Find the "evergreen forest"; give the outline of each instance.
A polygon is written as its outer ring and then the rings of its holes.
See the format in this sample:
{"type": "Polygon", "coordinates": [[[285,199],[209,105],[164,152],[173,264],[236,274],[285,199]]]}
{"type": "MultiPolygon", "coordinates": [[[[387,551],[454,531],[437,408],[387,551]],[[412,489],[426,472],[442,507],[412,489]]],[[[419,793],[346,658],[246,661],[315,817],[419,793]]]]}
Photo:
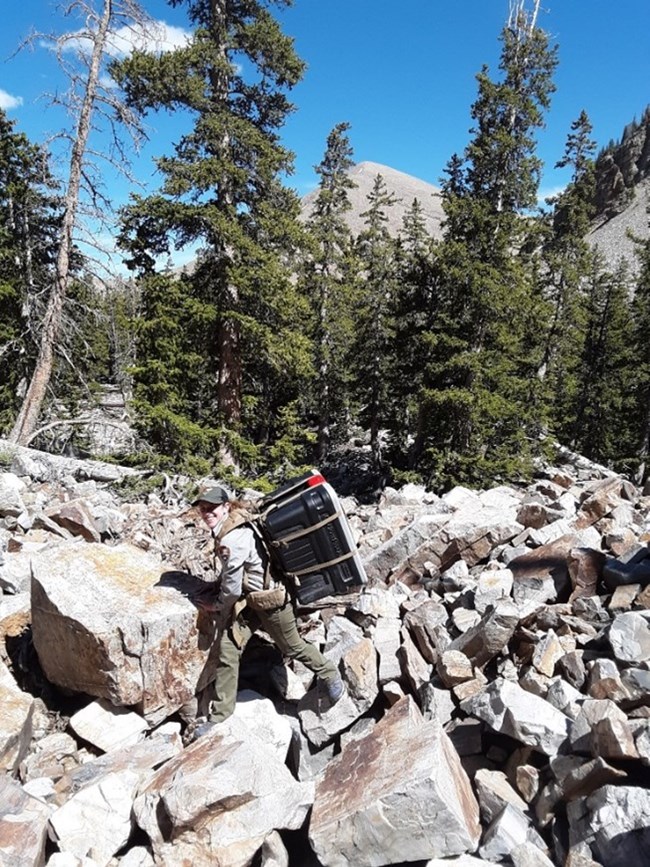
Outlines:
{"type": "Polygon", "coordinates": [[[324,141],[314,208],[305,220],[290,179],[293,158],[281,137],[304,66],[276,13],[292,0],[169,0],[185,8],[192,27],[192,41],[170,53],[135,52],[119,60],[106,51],[105,33],[137,10],[132,2],[85,1],[94,14],[93,51],[76,80],[80,106],[67,175],[55,174],[47,147],[26,137],[0,109],[0,434],[16,444],[60,449],[60,422],[69,420],[67,447],[88,455],[83,426],[73,422],[106,386],[120,387],[138,445],[112,457],[122,463],[264,487],[311,466],[336,466],[352,446],[362,449],[374,485],[420,481],[439,493],[458,483],[481,487],[530,477],[536,459],[558,442],[643,483],[650,441],[650,241],[638,241],[637,267],[611,270],[585,239],[598,208],[598,152],[586,110],[571,125],[557,163],[571,169],[571,183],[542,209],[537,206],[541,168],[535,140],[551,107],[558,51],[522,0],[501,31],[499,68],[478,70],[467,147],[450,155],[441,184],[445,222],[441,239],[428,235],[419,200],[412,201],[397,237],[386,228],[392,197],[379,174],[363,212],[364,230],[353,236],[346,222],[354,161],[353,130],[343,117],[324,141]],[[186,111],[192,123],[170,151],[157,156],[159,189],[135,195],[120,213],[119,246],[130,277],[100,277],[94,262],[74,242],[76,224],[88,217],[88,201],[101,211],[85,167],[95,155],[87,140],[101,111],[109,111],[118,138],[156,111],[186,111]],[[197,250],[192,268],[174,269],[169,256],[183,247],[197,250]],[[101,91],[102,70],[120,86],[110,106],[101,91]]]}

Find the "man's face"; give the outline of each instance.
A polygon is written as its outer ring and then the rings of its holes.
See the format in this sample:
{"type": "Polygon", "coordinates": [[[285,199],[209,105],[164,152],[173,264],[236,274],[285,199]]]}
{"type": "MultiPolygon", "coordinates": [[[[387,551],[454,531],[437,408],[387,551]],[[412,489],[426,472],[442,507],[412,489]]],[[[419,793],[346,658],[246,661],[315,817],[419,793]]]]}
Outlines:
{"type": "Polygon", "coordinates": [[[211,529],[219,525],[229,512],[229,504],[225,503],[216,505],[208,503],[200,503],[197,508],[205,524],[211,529]]]}

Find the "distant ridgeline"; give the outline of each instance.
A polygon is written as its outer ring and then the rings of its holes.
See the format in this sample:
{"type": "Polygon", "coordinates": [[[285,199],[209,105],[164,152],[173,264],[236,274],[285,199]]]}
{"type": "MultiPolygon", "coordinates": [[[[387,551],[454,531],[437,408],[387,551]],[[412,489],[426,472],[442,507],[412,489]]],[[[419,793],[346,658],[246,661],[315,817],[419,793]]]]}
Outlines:
{"type": "Polygon", "coordinates": [[[598,214],[608,220],[625,209],[629,203],[635,187],[650,176],[650,107],[648,105],[640,121],[634,120],[625,127],[621,141],[617,143],[612,141],[599,154],[596,161],[596,202],[598,214]]]}

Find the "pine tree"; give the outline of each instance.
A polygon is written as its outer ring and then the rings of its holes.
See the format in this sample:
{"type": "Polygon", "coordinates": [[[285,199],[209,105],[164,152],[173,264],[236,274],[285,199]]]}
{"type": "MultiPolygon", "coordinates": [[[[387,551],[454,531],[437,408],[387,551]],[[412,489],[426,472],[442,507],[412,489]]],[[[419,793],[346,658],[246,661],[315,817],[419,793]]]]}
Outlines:
{"type": "Polygon", "coordinates": [[[416,198],[404,216],[402,228],[396,246],[396,288],[391,314],[395,324],[388,374],[388,390],[392,397],[389,408],[391,412],[388,423],[391,434],[391,461],[400,470],[412,468],[415,455],[421,454],[423,437],[426,428],[422,390],[426,379],[423,361],[428,355],[427,336],[434,325],[436,309],[433,263],[436,245],[426,228],[423,205],[416,198]]]}
{"type": "Polygon", "coordinates": [[[575,421],[570,414],[575,405],[578,374],[586,327],[587,281],[592,268],[590,247],[586,239],[595,211],[595,174],[593,157],[595,142],[590,138],[592,126],[583,110],[571,127],[562,159],[558,161],[557,167],[572,167],[571,179],[565,190],[552,201],[553,210],[548,223],[548,235],[543,247],[539,279],[542,284],[542,294],[548,313],[538,324],[547,324],[541,345],[542,353],[538,375],[544,383],[545,400],[549,404],[551,424],[560,441],[565,441],[575,421]]]}
{"type": "Polygon", "coordinates": [[[245,442],[273,439],[273,420],[279,416],[279,403],[286,405],[298,397],[306,374],[308,346],[298,332],[304,311],[290,279],[290,258],[299,241],[297,196],[282,184],[282,175],[291,171],[292,155],[279,143],[278,132],[292,108],[285,92],[299,81],[304,66],[269,10],[290,5],[289,0],[174,0],[175,5],[184,5],[195,28],[191,43],[171,54],[159,56],[137,53],[114,67],[113,72],[138,110],[187,110],[193,119],[193,128],[176,144],[174,155],[159,158],[158,167],[165,180],[160,194],[135,198],[125,212],[122,239],[135,267],[152,272],[156,256],[170,252],[173,243],[180,247],[199,244],[202,248],[195,274],[182,284],[203,328],[197,348],[208,382],[196,421],[224,431],[221,446],[221,460],[233,464],[243,457],[245,442]]]}
{"type": "Polygon", "coordinates": [[[42,314],[42,294],[50,279],[60,216],[58,200],[55,195],[55,184],[49,169],[47,156],[41,148],[29,142],[26,136],[15,131],[13,124],[0,109],[0,407],[0,429],[11,423],[20,404],[19,391],[30,375],[40,340],[39,324],[42,314]]]}
{"type": "Polygon", "coordinates": [[[592,460],[626,469],[633,450],[631,439],[630,399],[635,366],[635,361],[632,346],[633,325],[630,302],[630,277],[627,264],[623,262],[613,274],[604,270],[599,253],[592,254],[592,268],[589,287],[587,331],[583,350],[571,445],[592,460]]]}
{"type": "Polygon", "coordinates": [[[210,403],[206,359],[202,351],[209,323],[203,322],[193,298],[187,290],[188,275],[149,274],[140,282],[141,299],[139,313],[135,323],[136,335],[136,357],[132,371],[134,379],[134,413],[140,434],[161,454],[170,458],[179,465],[186,465],[190,455],[205,455],[218,447],[218,430],[192,420],[203,420],[202,406],[210,403]]]}
{"type": "Polygon", "coordinates": [[[360,306],[357,317],[357,333],[350,364],[355,380],[355,390],[362,405],[361,423],[370,430],[370,444],[374,469],[379,470],[383,467],[381,433],[389,414],[388,374],[391,357],[390,349],[393,341],[394,326],[391,313],[395,289],[395,244],[388,231],[386,210],[395,203],[396,197],[388,191],[382,175],[378,173],[368,198],[368,209],[361,214],[366,226],[357,239],[357,248],[363,271],[360,306]]]}
{"type": "Polygon", "coordinates": [[[639,484],[645,482],[648,476],[648,462],[650,455],[650,275],[650,238],[638,243],[637,252],[640,267],[638,273],[632,307],[633,325],[632,355],[635,372],[634,385],[634,457],[636,458],[630,468],[639,484]]]}
{"type": "Polygon", "coordinates": [[[314,343],[316,376],[316,403],[318,414],[317,456],[320,464],[327,458],[332,442],[332,427],[343,418],[348,402],[348,387],[345,361],[350,347],[354,293],[351,276],[352,236],[344,216],[351,208],[348,191],[357,186],[348,174],[353,165],[352,150],[348,137],[349,123],[340,123],[334,127],[328,136],[326,150],[322,161],[315,169],[320,178],[318,191],[307,225],[310,244],[304,266],[305,286],[313,307],[315,323],[314,343]]]}
{"type": "Polygon", "coordinates": [[[428,375],[420,414],[428,423],[421,439],[421,467],[441,485],[463,480],[481,483],[522,469],[539,422],[531,413],[531,347],[526,344],[533,291],[528,240],[533,220],[529,215],[536,202],[540,163],[535,153],[535,132],[543,123],[543,113],[549,106],[555,57],[546,35],[536,25],[537,8],[528,16],[520,3],[502,34],[501,80],[493,81],[484,67],[478,76],[478,96],[472,108],[473,136],[462,158],[455,156],[449,163],[442,193],[446,219],[444,239],[436,257],[435,295],[438,308],[433,325],[427,336],[430,356],[424,362],[428,375]]]}

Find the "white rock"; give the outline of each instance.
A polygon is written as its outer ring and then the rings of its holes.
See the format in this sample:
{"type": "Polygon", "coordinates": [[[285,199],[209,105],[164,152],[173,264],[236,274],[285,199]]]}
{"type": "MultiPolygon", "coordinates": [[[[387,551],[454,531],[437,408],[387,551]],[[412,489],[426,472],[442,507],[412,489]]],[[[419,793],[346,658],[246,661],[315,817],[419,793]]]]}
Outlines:
{"type": "Polygon", "coordinates": [[[595,860],[610,867],[635,867],[647,864],[650,850],[650,790],[638,787],[605,785],[587,797],[569,802],[567,808],[569,823],[570,845],[587,842],[595,860]]]}
{"type": "Polygon", "coordinates": [[[243,690],[238,693],[236,707],[233,715],[235,719],[241,720],[244,725],[266,745],[274,751],[281,762],[285,762],[292,737],[292,728],[288,719],[278,713],[272,701],[251,690],[243,690]]]}
{"type": "Polygon", "coordinates": [[[438,722],[424,722],[412,699],[407,697],[396,704],[364,739],[351,741],[329,765],[324,776],[317,785],[309,832],[311,845],[323,865],[341,867],[369,867],[437,857],[448,857],[475,850],[479,839],[478,806],[457,754],[438,722]],[[396,750],[409,761],[395,761],[396,750]]]}
{"type": "MultiPolygon", "coordinates": [[[[69,852],[56,852],[51,855],[47,862],[47,867],[99,867],[98,862],[91,858],[87,857],[80,858],[69,852]]],[[[125,863],[121,860],[120,864],[125,863]]]]}
{"type": "Polygon", "coordinates": [[[32,696],[22,691],[16,683],[11,673],[0,658],[0,770],[13,771],[17,769],[20,763],[27,753],[32,734],[32,719],[34,708],[34,700],[32,696]]]}
{"type": "Polygon", "coordinates": [[[555,867],[554,863],[543,850],[533,843],[527,841],[519,844],[513,847],[509,854],[514,867],[555,867]]]}
{"type": "Polygon", "coordinates": [[[400,632],[401,628],[401,620],[397,618],[380,617],[372,631],[372,639],[379,657],[379,668],[378,675],[380,685],[399,679],[401,672],[398,653],[401,642],[400,632]]]}
{"type": "Polygon", "coordinates": [[[33,558],[32,623],[34,645],[48,680],[60,687],[106,699],[114,705],[132,707],[154,724],[169,716],[186,702],[214,676],[214,666],[206,665],[214,629],[213,621],[199,617],[197,608],[176,587],[160,585],[164,568],[160,559],[129,545],[109,546],[89,543],[67,543],[33,558]]]}
{"type": "Polygon", "coordinates": [[[138,824],[148,835],[153,845],[156,863],[201,865],[224,864],[241,867],[248,864],[272,830],[299,829],[313,801],[314,787],[312,782],[298,783],[275,753],[246,728],[241,720],[230,717],[160,768],[142,789],[134,804],[134,810],[138,824]]]}
{"type": "Polygon", "coordinates": [[[363,639],[350,647],[341,660],[339,666],[343,673],[348,686],[342,698],[333,706],[318,687],[312,689],[298,705],[298,711],[303,731],[314,746],[320,747],[330,742],[335,735],[347,728],[372,706],[379,690],[377,678],[377,664],[375,647],[369,639],[363,639]]]}
{"type": "Polygon", "coordinates": [[[470,855],[461,855],[455,858],[447,858],[441,859],[435,858],[426,862],[425,867],[481,867],[488,863],[484,859],[470,855]]]}
{"type": "Polygon", "coordinates": [[[499,486],[479,493],[479,499],[482,505],[498,509],[505,512],[519,507],[521,503],[521,496],[512,488],[505,486],[499,486]]]}
{"type": "Polygon", "coordinates": [[[582,693],[571,685],[561,677],[556,677],[548,688],[546,695],[546,700],[556,708],[572,719],[576,719],[580,711],[580,708],[586,698],[582,693]]]}
{"type": "Polygon", "coordinates": [[[485,832],[479,853],[489,861],[500,861],[508,857],[514,848],[526,843],[532,842],[544,852],[546,848],[544,842],[533,828],[529,820],[522,811],[508,803],[493,821],[485,832]]]}
{"type": "Polygon", "coordinates": [[[150,851],[145,846],[135,846],[119,859],[119,867],[154,867],[154,860],[150,851]]]}
{"type": "Polygon", "coordinates": [[[495,604],[501,598],[510,596],[513,588],[513,575],[511,570],[507,569],[489,570],[483,571],[479,577],[474,600],[475,608],[480,614],[484,614],[488,606],[495,604]]]}
{"type": "Polygon", "coordinates": [[[481,502],[479,495],[475,492],[461,486],[456,486],[442,496],[442,500],[448,505],[456,509],[463,507],[480,508],[481,502]]]}
{"type": "Polygon", "coordinates": [[[350,607],[351,611],[376,619],[381,618],[399,618],[400,613],[399,608],[399,603],[396,597],[385,588],[381,586],[371,587],[365,587],[362,588],[358,598],[350,607]]]}
{"type": "Polygon", "coordinates": [[[47,824],[51,809],[39,800],[31,796],[14,780],[4,773],[0,778],[0,863],[9,867],[29,867],[43,864],[47,834],[47,824]]]}
{"type": "Polygon", "coordinates": [[[69,723],[73,731],[80,737],[102,751],[106,752],[136,743],[143,739],[145,733],[149,728],[148,723],[138,714],[123,708],[118,708],[105,701],[95,701],[80,710],[71,717],[69,723]]]}
{"type": "Polygon", "coordinates": [[[385,582],[393,571],[397,570],[420,548],[431,545],[441,527],[449,521],[451,513],[422,514],[405,527],[396,532],[394,536],[363,558],[364,567],[370,582],[375,581],[385,582]]]}
{"type": "Polygon", "coordinates": [[[347,618],[342,616],[334,616],[328,624],[327,633],[327,638],[324,649],[325,655],[334,662],[338,662],[346,652],[360,642],[364,637],[362,629],[347,618]]]}
{"type": "Polygon", "coordinates": [[[488,685],[483,692],[462,702],[461,707],[463,711],[484,720],[493,729],[508,735],[540,752],[550,756],[555,755],[567,737],[570,721],[568,717],[544,700],[522,689],[519,685],[503,679],[499,679],[488,685]]]}
{"type": "Polygon", "coordinates": [[[650,611],[637,612],[633,611],[619,614],[615,617],[609,631],[609,642],[617,658],[623,661],[639,663],[650,660],[650,611]]]}
{"type": "Polygon", "coordinates": [[[26,485],[15,474],[7,472],[0,472],[0,517],[8,516],[17,517],[25,511],[25,505],[23,501],[22,496],[26,489],[26,485]]]}
{"type": "Polygon", "coordinates": [[[260,867],[289,867],[289,854],[280,835],[277,831],[273,831],[266,837],[262,846],[260,867]]]}
{"type": "Polygon", "coordinates": [[[54,800],[56,793],[55,785],[52,779],[44,776],[39,778],[35,778],[23,784],[23,791],[32,797],[44,803],[48,803],[54,800]]]}
{"type": "Polygon", "coordinates": [[[50,824],[60,850],[71,853],[79,858],[88,856],[94,859],[100,867],[105,867],[113,856],[127,843],[132,830],[132,811],[133,801],[140,776],[139,772],[126,769],[105,776],[97,782],[82,789],[51,815],[50,824]]]}
{"type": "Polygon", "coordinates": [[[475,774],[474,783],[477,793],[482,817],[487,823],[491,823],[501,812],[509,803],[523,813],[527,810],[527,804],[517,793],[509,783],[505,774],[500,771],[491,771],[487,769],[479,769],[475,774]]]}
{"type": "Polygon", "coordinates": [[[302,699],[307,692],[307,688],[300,678],[286,662],[279,665],[275,665],[270,672],[271,681],[278,692],[282,697],[289,701],[298,701],[302,699]]]}

